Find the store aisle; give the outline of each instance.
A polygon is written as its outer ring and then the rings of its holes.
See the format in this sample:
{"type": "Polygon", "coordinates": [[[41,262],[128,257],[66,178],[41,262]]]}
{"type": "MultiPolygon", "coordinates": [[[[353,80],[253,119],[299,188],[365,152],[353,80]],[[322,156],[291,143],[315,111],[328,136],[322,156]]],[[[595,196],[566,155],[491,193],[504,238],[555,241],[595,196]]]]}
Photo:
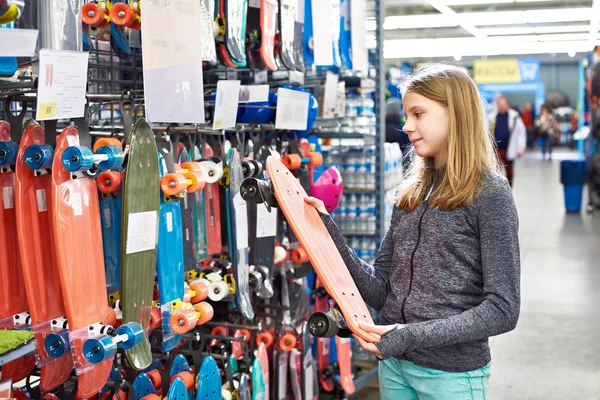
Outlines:
{"type": "Polygon", "coordinates": [[[522,268],[522,304],[520,320],[516,330],[506,335],[492,339],[493,364],[489,398],[502,400],[521,399],[596,399],[600,390],[600,341],[598,335],[600,324],[600,212],[590,216],[584,213],[575,215],[565,215],[562,188],[559,181],[560,159],[574,157],[574,153],[556,152],[553,162],[542,161],[538,152],[529,154],[516,165],[514,194],[519,212],[522,268]]]}
{"type": "MultiPolygon", "coordinates": [[[[591,216],[584,213],[577,215],[565,215],[562,188],[559,178],[560,159],[575,157],[575,153],[560,150],[555,152],[553,162],[542,161],[538,152],[529,153],[516,164],[514,195],[519,214],[522,268],[522,301],[521,316],[516,331],[491,339],[493,357],[489,396],[492,400],[531,400],[598,399],[600,391],[600,211],[591,216]]],[[[379,397],[375,389],[364,389],[352,398],[375,399],[379,397]]]]}

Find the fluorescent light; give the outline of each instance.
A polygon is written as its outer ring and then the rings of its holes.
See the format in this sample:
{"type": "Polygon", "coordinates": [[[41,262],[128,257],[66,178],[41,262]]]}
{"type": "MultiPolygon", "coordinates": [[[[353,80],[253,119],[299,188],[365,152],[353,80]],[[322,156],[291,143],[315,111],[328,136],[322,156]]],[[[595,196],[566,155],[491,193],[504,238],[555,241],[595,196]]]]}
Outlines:
{"type": "Polygon", "coordinates": [[[429,0],[430,5],[435,8],[444,15],[448,17],[452,20],[456,22],[464,29],[471,34],[476,37],[485,37],[485,35],[477,28],[472,24],[467,21],[468,20],[450,8],[441,1],[439,0],[429,0]]]}
{"type": "Polygon", "coordinates": [[[556,33],[588,32],[591,26],[587,25],[556,25],[554,26],[524,27],[489,28],[481,29],[481,31],[488,36],[512,35],[533,34],[556,33]]]}
{"type": "Polygon", "coordinates": [[[592,7],[593,13],[594,15],[590,22],[589,35],[589,41],[591,46],[593,44],[598,35],[598,31],[600,27],[600,15],[598,15],[600,12],[600,0],[594,0],[592,7]]]}
{"type": "MultiPolygon", "coordinates": [[[[489,25],[510,25],[534,23],[553,23],[583,21],[590,21],[592,17],[592,8],[586,7],[580,8],[545,9],[537,10],[511,11],[477,12],[456,14],[457,18],[441,14],[430,14],[403,16],[390,16],[385,19],[384,27],[386,30],[448,27],[454,27],[459,25],[458,18],[461,23],[473,25],[478,27],[489,25]]],[[[370,27],[374,30],[374,23],[370,27]]]]}

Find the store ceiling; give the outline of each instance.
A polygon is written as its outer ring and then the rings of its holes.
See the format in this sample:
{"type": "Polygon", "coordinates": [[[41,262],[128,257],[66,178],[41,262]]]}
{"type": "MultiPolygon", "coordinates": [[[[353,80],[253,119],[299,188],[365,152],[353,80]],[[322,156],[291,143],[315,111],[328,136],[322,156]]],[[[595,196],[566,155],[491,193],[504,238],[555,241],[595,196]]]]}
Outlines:
{"type": "MultiPolygon", "coordinates": [[[[383,0],[386,7],[384,56],[389,60],[459,60],[465,62],[482,57],[499,57],[533,55],[543,60],[575,61],[599,44],[598,33],[600,22],[600,0],[421,0],[383,0]]],[[[366,23],[370,34],[367,40],[367,46],[374,47],[375,19],[372,15],[366,23]]]]}

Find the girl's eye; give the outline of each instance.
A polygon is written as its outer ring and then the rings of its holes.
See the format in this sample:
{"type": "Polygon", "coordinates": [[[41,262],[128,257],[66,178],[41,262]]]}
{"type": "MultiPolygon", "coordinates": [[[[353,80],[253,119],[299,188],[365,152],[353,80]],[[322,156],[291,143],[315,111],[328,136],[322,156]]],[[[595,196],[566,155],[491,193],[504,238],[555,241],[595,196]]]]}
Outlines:
{"type": "Polygon", "coordinates": [[[415,114],[416,118],[420,118],[423,113],[424,112],[416,112],[415,114]]]}

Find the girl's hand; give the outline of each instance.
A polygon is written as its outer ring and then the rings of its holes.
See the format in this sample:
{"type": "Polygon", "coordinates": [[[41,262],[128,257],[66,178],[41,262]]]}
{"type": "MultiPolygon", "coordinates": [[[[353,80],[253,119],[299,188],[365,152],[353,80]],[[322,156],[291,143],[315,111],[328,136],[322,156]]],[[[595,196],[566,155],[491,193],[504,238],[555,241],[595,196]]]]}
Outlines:
{"type": "Polygon", "coordinates": [[[314,197],[305,197],[304,200],[307,204],[311,205],[317,209],[320,213],[324,214],[329,215],[324,205],[323,201],[320,200],[314,197]]]}
{"type": "MultiPolygon", "coordinates": [[[[401,328],[403,326],[399,324],[389,325],[374,325],[359,323],[359,328],[367,332],[373,333],[382,336],[392,330],[401,328]]],[[[374,355],[379,359],[383,359],[383,355],[379,349],[375,344],[368,342],[358,336],[354,335],[355,338],[358,342],[362,349],[374,355]]]]}

